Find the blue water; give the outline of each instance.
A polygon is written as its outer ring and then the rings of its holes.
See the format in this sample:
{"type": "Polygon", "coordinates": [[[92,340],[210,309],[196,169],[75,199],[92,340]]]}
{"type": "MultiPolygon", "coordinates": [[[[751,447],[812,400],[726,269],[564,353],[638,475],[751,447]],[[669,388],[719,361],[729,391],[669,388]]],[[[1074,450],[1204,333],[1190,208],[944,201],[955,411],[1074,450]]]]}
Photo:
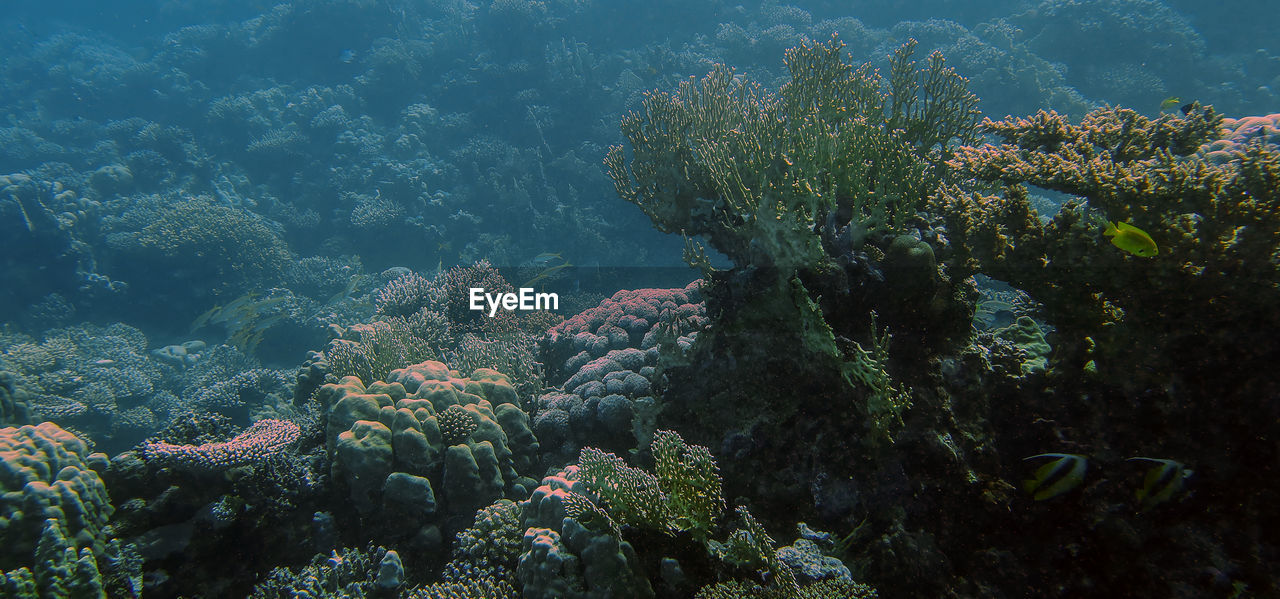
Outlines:
{"type": "MultiPolygon", "coordinates": [[[[584,446],[602,447],[630,459],[642,425],[637,396],[663,402],[658,350],[619,371],[644,378],[597,375],[601,397],[628,397],[612,406],[582,390],[573,412],[548,393],[574,393],[566,386],[588,359],[625,347],[657,348],[657,329],[679,332],[671,341],[702,325],[735,320],[766,265],[705,236],[709,263],[727,275],[705,308],[699,293],[686,298],[687,311],[660,324],[657,309],[634,330],[592,328],[599,351],[581,339],[573,352],[552,342],[551,325],[595,307],[621,289],[679,289],[708,272],[689,266],[680,230],[663,231],[638,207],[621,199],[602,161],[614,145],[632,151],[618,124],[650,95],[729,64],[738,75],[777,91],[790,77],[782,60],[786,49],[839,36],[849,62],[888,72],[890,55],[909,38],[923,61],[935,49],[966,79],[983,116],[997,119],[1051,110],[1077,121],[1099,106],[1123,106],[1149,118],[1209,105],[1233,119],[1280,113],[1280,48],[1267,1],[1066,0],[1018,1],[252,0],[12,3],[0,17],[0,426],[54,422],[104,456],[73,463],[87,478],[99,478],[116,509],[102,523],[63,527],[61,542],[97,564],[99,583],[54,583],[54,540],[37,547],[45,518],[23,513],[18,498],[0,500],[0,571],[30,570],[38,582],[0,592],[45,596],[263,597],[312,561],[313,596],[451,596],[413,589],[444,579],[496,580],[480,560],[448,562],[474,506],[443,486],[458,482],[414,471],[435,485],[440,511],[423,510],[421,495],[382,489],[387,471],[353,484],[352,457],[339,458],[333,405],[324,405],[316,390],[324,383],[367,372],[362,384],[388,379],[392,369],[439,359],[458,371],[453,385],[481,365],[512,371],[528,431],[568,436],[518,448],[526,463],[501,483],[503,497],[526,502],[544,474],[556,474],[584,446]],[[256,420],[294,421],[300,437],[270,464],[249,461],[236,471],[156,473],[140,443],[199,445],[233,438],[256,420]],[[564,301],[547,319],[485,325],[461,305],[467,284],[534,286],[564,301]],[[382,363],[339,366],[334,342],[379,348],[382,363]]],[[[965,426],[910,424],[910,440],[848,458],[878,473],[850,482],[725,480],[729,510],[712,537],[726,538],[733,505],[757,503],[778,547],[795,541],[797,515],[832,534],[809,564],[824,577],[841,561],[884,596],[1119,596],[1108,560],[1142,560],[1143,572],[1169,570],[1164,586],[1121,586],[1133,596],[1266,596],[1279,591],[1275,575],[1257,569],[1274,560],[1275,540],[1242,533],[1242,541],[1212,537],[1232,533],[1249,515],[1199,527],[1171,511],[1143,510],[1139,533],[1101,520],[1109,509],[1072,503],[1055,514],[1017,488],[1034,470],[974,436],[955,452],[957,473],[969,468],[971,501],[912,499],[912,468],[903,465],[947,449],[965,426]],[[1070,533],[1118,538],[1073,555],[1054,546],[1042,560],[1010,557],[1036,545],[974,538],[970,547],[929,527],[972,510],[1024,510],[1009,526],[1032,526],[1024,535],[1088,544],[1070,533]],[[865,506],[903,503],[896,520],[865,506]]],[[[669,535],[622,523],[634,556],[591,569],[510,572],[511,596],[692,596],[701,587],[733,578],[777,585],[762,562],[714,558],[686,534],[669,535]]],[[[847,353],[870,338],[842,338],[894,283],[890,238],[836,261],[849,272],[843,288],[814,298],[847,353]]],[[[974,336],[1034,314],[1057,348],[1053,330],[1069,336],[1070,326],[1045,321],[1034,306],[1042,301],[993,279],[948,300],[978,306],[974,336]]],[[[915,393],[946,395],[926,389],[924,368],[941,388],[980,368],[961,358],[963,344],[909,313],[879,308],[912,342],[960,344],[912,365],[915,393]]],[[[848,448],[793,453],[752,440],[752,426],[712,433],[691,423],[686,436],[710,448],[728,478],[736,455],[840,462],[848,448]]],[[[1178,397],[1181,374],[1157,370],[1136,391],[1112,378],[1101,386],[1134,397],[1178,397]]],[[[772,372],[779,364],[711,350],[706,362],[678,367],[772,372]]],[[[1125,413],[1183,432],[1177,423],[1197,418],[1155,406],[1125,413]]],[[[1075,197],[1034,187],[1031,203],[1047,219],[1075,197]]],[[[1240,384],[1240,394],[1276,399],[1274,377],[1240,384]]],[[[1263,456],[1222,457],[1241,470],[1276,468],[1263,456]]],[[[1237,138],[1280,144],[1280,134],[1259,124],[1237,138]]],[[[1245,499],[1274,505],[1275,485],[1250,486],[1245,499]]],[[[795,382],[796,397],[777,402],[835,401],[795,382]]],[[[1052,394],[1053,383],[1026,383],[1017,393],[1052,394]]],[[[537,551],[534,538],[516,538],[522,561],[537,551]]],[[[1027,425],[1006,413],[987,432],[1027,425]]],[[[1200,476],[1219,484],[1240,473],[1230,468],[1200,476]]],[[[19,493],[21,476],[0,477],[4,493],[19,493]]],[[[1045,376],[1079,380],[1049,359],[1045,376]]],[[[1107,418],[1101,411],[1066,428],[1088,428],[1107,418]]],[[[940,265],[959,260],[933,238],[940,265]]],[[[1238,276],[1266,288],[1275,280],[1242,271],[1238,276]]],[[[1071,445],[1062,454],[1123,451],[1071,445]]],[[[803,425],[787,434],[805,446],[803,425]]]]}

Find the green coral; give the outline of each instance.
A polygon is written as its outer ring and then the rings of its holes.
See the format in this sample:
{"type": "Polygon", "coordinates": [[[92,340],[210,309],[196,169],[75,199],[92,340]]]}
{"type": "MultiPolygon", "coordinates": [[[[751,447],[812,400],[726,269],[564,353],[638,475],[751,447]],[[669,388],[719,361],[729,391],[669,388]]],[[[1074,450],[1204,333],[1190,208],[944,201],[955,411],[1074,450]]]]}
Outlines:
{"type": "Polygon", "coordinates": [[[704,541],[712,531],[724,507],[720,478],[715,461],[707,448],[686,443],[678,433],[660,430],[655,432],[651,449],[655,462],[655,474],[628,465],[616,455],[589,446],[580,452],[578,478],[600,497],[607,511],[606,520],[611,516],[621,524],[672,534],[683,532],[691,533],[696,540],[704,541]]]}
{"type": "Polygon", "coordinates": [[[764,527],[750,512],[745,506],[739,506],[737,511],[741,526],[732,532],[724,543],[711,542],[710,547],[715,556],[728,563],[769,573],[770,589],[777,589],[786,596],[794,596],[799,593],[799,586],[793,570],[779,558],[773,540],[764,527]]]}
{"type": "Polygon", "coordinates": [[[346,376],[355,376],[366,382],[371,382],[385,378],[392,370],[440,357],[440,349],[431,343],[432,336],[423,336],[412,324],[412,320],[396,317],[369,323],[352,325],[343,331],[341,338],[331,341],[325,353],[332,374],[340,379],[346,376]]]}
{"type": "Polygon", "coordinates": [[[870,349],[866,349],[856,342],[852,342],[852,360],[848,371],[868,392],[864,407],[871,426],[871,432],[878,438],[892,442],[892,433],[904,426],[902,414],[912,406],[910,389],[894,381],[887,371],[889,345],[892,338],[886,328],[881,334],[876,325],[876,316],[874,311],[871,316],[871,338],[870,349]]]}
{"type": "Polygon", "coordinates": [[[958,149],[950,165],[960,174],[1005,187],[994,195],[948,188],[934,198],[934,209],[945,216],[955,252],[952,277],[966,277],[978,270],[1025,291],[1044,305],[1044,317],[1057,331],[1053,348],[1075,369],[1092,360],[1103,371],[1131,377],[1146,373],[1201,372],[1206,376],[1257,371],[1269,361],[1253,349],[1270,344],[1267,334],[1280,326],[1274,307],[1280,302],[1280,154],[1267,144],[1251,144],[1238,160],[1219,164],[1207,161],[1195,150],[1215,135],[1222,118],[1211,108],[1196,107],[1188,113],[1148,118],[1125,108],[1096,109],[1076,124],[1058,113],[1042,112],[1032,117],[983,122],[983,128],[996,136],[999,143],[958,149]],[[1102,236],[1102,221],[1129,222],[1150,234],[1159,246],[1159,255],[1143,261],[1113,247],[1102,236]],[[1082,197],[1046,221],[1031,207],[1026,184],[1082,197]],[[1218,355],[1212,366],[1191,356],[1218,355]]]}
{"type": "Polygon", "coordinates": [[[288,247],[265,220],[249,211],[219,204],[206,197],[197,197],[178,200],[153,196],[129,199],[129,207],[120,217],[103,219],[109,230],[108,244],[137,259],[134,268],[154,268],[161,272],[183,273],[220,292],[241,288],[247,284],[278,273],[291,257],[288,247]]]}
{"type": "Polygon", "coordinates": [[[994,330],[993,334],[995,338],[1008,341],[1023,351],[1025,357],[1022,363],[1022,371],[1023,375],[1043,371],[1047,368],[1048,362],[1052,349],[1039,325],[1030,316],[1019,316],[1015,322],[1007,326],[994,330]]]}
{"type": "Polygon", "coordinates": [[[657,477],[641,469],[629,466],[619,456],[587,446],[581,451],[578,461],[580,479],[601,498],[610,514],[622,524],[651,530],[670,531],[671,512],[667,495],[662,488],[657,477]]]}
{"type": "Polygon", "coordinates": [[[515,404],[517,397],[508,377],[489,369],[477,369],[476,378],[464,378],[440,362],[429,361],[392,371],[387,382],[376,381],[366,386],[354,376],[321,387],[316,396],[326,413],[326,442],[333,460],[333,475],[347,486],[355,508],[365,514],[380,510],[384,481],[393,473],[405,473],[430,480],[430,487],[442,490],[446,513],[470,512],[504,496],[524,496],[536,482],[521,474],[531,471],[539,446],[526,414],[515,404]]]}
{"type": "Polygon", "coordinates": [[[665,489],[670,500],[671,521],[667,526],[679,531],[689,531],[699,540],[703,540],[714,527],[725,507],[719,474],[714,458],[706,447],[687,444],[679,434],[672,431],[655,431],[650,448],[655,461],[654,471],[660,486],[665,489]]]}
{"type": "Polygon", "coordinates": [[[902,230],[938,182],[944,147],[952,138],[970,139],[977,117],[975,97],[965,89],[966,82],[946,66],[936,52],[921,69],[911,58],[916,42],[908,42],[893,55],[887,81],[866,65],[855,67],[844,60],[844,45],[835,37],[827,43],[805,44],[787,51],[784,61],[792,77],[775,95],[720,64],[699,82],[685,81],[675,93],[657,92],[646,97],[642,110],[625,116],[621,127],[634,152],[629,165],[620,146],[611,147],[605,162],[620,196],[640,207],[661,231],[706,236],[711,244],[738,264],[776,264],[785,274],[826,260],[819,231],[830,215],[852,220],[860,239],[871,233],[902,230]]]}

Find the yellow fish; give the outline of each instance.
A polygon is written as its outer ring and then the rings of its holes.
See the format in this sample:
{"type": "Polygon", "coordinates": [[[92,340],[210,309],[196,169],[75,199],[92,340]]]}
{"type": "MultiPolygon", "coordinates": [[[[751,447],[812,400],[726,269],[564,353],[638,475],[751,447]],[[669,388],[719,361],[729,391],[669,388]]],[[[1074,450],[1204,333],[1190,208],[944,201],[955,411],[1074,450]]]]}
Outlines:
{"type": "Polygon", "coordinates": [[[1193,471],[1189,469],[1182,463],[1169,459],[1158,459],[1142,457],[1134,457],[1127,461],[1145,461],[1155,464],[1144,476],[1143,486],[1135,492],[1143,512],[1179,496],[1185,490],[1185,481],[1193,475],[1193,471]]]}
{"type": "Polygon", "coordinates": [[[1024,487],[1028,493],[1032,493],[1034,501],[1041,501],[1062,495],[1080,486],[1083,482],[1087,467],[1087,457],[1079,454],[1047,453],[1024,458],[1024,461],[1042,458],[1054,458],[1054,460],[1043,465],[1036,470],[1033,477],[1024,481],[1024,487]]]}
{"type": "Polygon", "coordinates": [[[1145,232],[1130,223],[1118,222],[1107,222],[1103,235],[1111,238],[1112,244],[1121,249],[1139,257],[1149,258],[1158,255],[1158,248],[1154,240],[1145,232]]]}
{"type": "Polygon", "coordinates": [[[1177,96],[1171,96],[1162,101],[1160,105],[1160,111],[1163,112],[1167,110],[1178,106],[1182,104],[1182,99],[1177,96]]]}

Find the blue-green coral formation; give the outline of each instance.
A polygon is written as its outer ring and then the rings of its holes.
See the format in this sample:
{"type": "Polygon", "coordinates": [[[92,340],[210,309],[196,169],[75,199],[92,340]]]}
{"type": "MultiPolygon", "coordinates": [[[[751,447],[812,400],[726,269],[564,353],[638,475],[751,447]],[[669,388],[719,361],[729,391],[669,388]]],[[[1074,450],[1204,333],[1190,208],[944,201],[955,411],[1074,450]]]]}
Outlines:
{"type": "Polygon", "coordinates": [[[122,557],[119,543],[110,538],[107,524],[113,509],[99,472],[105,470],[106,457],[101,454],[91,454],[83,441],[52,423],[0,429],[0,543],[5,548],[0,553],[0,590],[13,597],[102,597],[108,589],[116,596],[140,596],[142,582],[129,574],[130,567],[136,568],[138,564],[122,557]]]}
{"type": "Polygon", "coordinates": [[[890,76],[883,78],[867,66],[855,67],[844,61],[842,43],[835,39],[828,43],[805,44],[787,51],[785,61],[792,79],[775,94],[719,65],[699,82],[684,82],[677,93],[659,92],[646,97],[644,110],[625,117],[621,126],[634,154],[629,164],[621,146],[612,147],[605,161],[620,196],[642,208],[660,230],[703,236],[738,265],[776,266],[784,275],[828,261],[821,228],[831,222],[848,226],[848,243],[858,248],[870,234],[903,231],[939,176],[928,152],[954,138],[971,139],[977,99],[966,90],[964,80],[945,67],[940,53],[931,56],[923,69],[910,59],[916,43],[906,44],[893,55],[890,76]]]}
{"type": "Polygon", "coordinates": [[[438,273],[430,279],[404,269],[372,294],[376,313],[371,320],[344,327],[331,327],[338,335],[308,367],[307,377],[312,385],[321,381],[335,382],[348,374],[367,381],[384,379],[391,370],[428,360],[444,360],[466,374],[480,368],[496,369],[508,374],[520,395],[531,394],[541,388],[541,372],[534,354],[536,338],[561,318],[548,312],[519,313],[505,312],[490,318],[470,309],[466,299],[472,287],[487,289],[492,293],[503,293],[515,290],[489,262],[482,260],[472,265],[455,267],[438,273]]]}
{"type": "Polygon", "coordinates": [[[459,531],[458,518],[469,520],[475,511],[499,498],[524,498],[537,482],[529,476],[539,448],[526,415],[518,406],[515,391],[506,375],[482,368],[464,378],[441,363],[431,361],[392,371],[387,382],[376,381],[366,386],[353,376],[323,387],[316,396],[324,408],[326,439],[334,479],[344,488],[354,511],[366,520],[381,521],[389,536],[423,548],[442,550],[441,530],[459,531]]]}
{"type": "MultiPolygon", "coordinates": [[[[939,223],[920,214],[931,192],[953,176],[947,161],[956,143],[975,139],[976,99],[938,53],[917,63],[912,41],[892,52],[886,74],[849,61],[838,38],[826,43],[807,42],[785,53],[790,78],[776,93],[718,66],[703,80],[685,82],[677,92],[656,92],[621,125],[631,148],[613,147],[605,161],[621,197],[644,209],[660,230],[700,235],[732,261],[731,269],[716,271],[695,247],[688,257],[703,267],[709,327],[699,333],[687,356],[666,365],[668,382],[658,423],[734,456],[724,462],[727,496],[753,496],[761,513],[782,513],[804,504],[831,518],[845,518],[865,500],[858,489],[901,468],[874,457],[905,437],[913,444],[948,433],[962,423],[948,414],[949,405],[931,392],[916,393],[916,379],[927,387],[931,362],[967,341],[974,293],[971,281],[947,276],[942,260],[948,240],[939,223]],[[828,447],[839,447],[853,455],[829,459],[828,447]]],[[[880,505],[869,508],[887,523],[904,516],[880,505]]]]}
{"type": "MultiPolygon", "coordinates": [[[[704,596],[863,596],[862,586],[818,577],[837,553],[891,596],[1083,595],[1172,596],[1275,594],[1271,540],[1274,446],[1268,275],[1252,259],[1199,261],[1182,236],[1260,254],[1272,233],[1264,211],[1238,221],[1174,198],[1177,227],[1147,206],[1184,173],[1154,170],[1115,211],[1107,190],[1087,189],[1061,216],[1044,196],[1029,199],[1045,216],[1019,210],[1023,164],[998,164],[1006,178],[945,160],[972,151],[918,137],[905,148],[884,148],[885,138],[917,136],[908,126],[861,132],[871,161],[826,164],[864,178],[826,218],[807,218],[809,187],[826,200],[822,177],[788,179],[795,156],[737,127],[684,146],[716,177],[722,198],[698,186],[688,230],[728,251],[731,271],[709,272],[697,342],[674,316],[659,323],[682,352],[649,351],[607,327],[593,327],[573,355],[546,360],[555,388],[544,391],[530,340],[547,328],[420,309],[420,284],[403,268],[366,276],[359,263],[437,268],[483,256],[512,265],[540,252],[651,264],[677,246],[644,236],[637,211],[603,214],[593,200],[608,195],[597,163],[618,112],[719,60],[751,76],[712,82],[744,92],[786,81],[802,48],[781,62],[782,49],[840,32],[855,61],[876,56],[887,86],[909,61],[893,51],[907,35],[944,51],[998,116],[1051,105],[1075,124],[1097,95],[1168,113],[1182,106],[1158,98],[1178,94],[1247,115],[1274,104],[1279,63],[1245,34],[1269,23],[1216,5],[1129,0],[1039,0],[1012,14],[992,3],[927,2],[915,9],[936,18],[882,28],[778,3],[686,3],[673,23],[663,2],[380,3],[320,0],[268,9],[169,5],[139,29],[185,27],[125,49],[105,35],[40,31],[37,2],[12,8],[6,31],[19,49],[0,66],[10,121],[0,132],[0,234],[12,259],[0,273],[0,311],[31,331],[127,313],[168,344],[194,339],[174,331],[209,306],[204,283],[275,289],[226,303],[205,321],[226,327],[230,342],[272,358],[323,347],[328,324],[341,343],[307,363],[291,407],[283,373],[220,357],[214,329],[206,351],[156,355],[162,376],[135,392],[87,368],[3,368],[0,410],[8,425],[51,417],[111,450],[168,421],[170,427],[146,447],[170,449],[183,462],[122,453],[107,480],[119,507],[111,522],[147,553],[149,587],[158,595],[242,596],[274,566],[324,565],[268,594],[395,596],[406,579],[425,597],[518,596],[521,581],[481,567],[495,561],[514,573],[525,541],[522,507],[508,499],[489,504],[456,540],[454,558],[437,578],[446,539],[470,514],[424,513],[490,482],[472,441],[485,416],[458,403],[434,411],[449,478],[387,473],[366,515],[350,507],[350,480],[336,481],[315,389],[353,373],[369,388],[404,366],[435,358],[473,380],[481,367],[504,372],[545,437],[528,475],[579,457],[608,473],[561,502],[577,526],[540,526],[528,545],[535,563],[594,563],[602,589],[606,572],[647,577],[656,596],[691,596],[707,581],[743,576],[702,590],[704,596]],[[724,455],[723,494],[751,504],[733,527],[709,518],[627,510],[609,481],[669,500],[677,493],[663,474],[658,420],[724,455]],[[1016,282],[1045,306],[968,338],[972,271],[1016,282]],[[1096,466],[1075,490],[1039,502],[1009,485],[1027,476],[1018,458],[1048,452],[1088,453],[1096,466]],[[222,452],[240,429],[233,423],[293,419],[298,441],[259,460],[222,452]],[[779,522],[800,514],[842,534],[839,546],[773,548],[779,522]],[[1144,264],[1110,246],[1095,223],[1104,218],[1150,232],[1161,250],[1144,264]],[[257,241],[317,255],[274,270],[234,257],[257,241]],[[1160,487],[1130,454],[1198,473],[1160,487]],[[936,198],[899,211],[867,193],[907,188],[936,198]],[[1167,309],[1183,291],[1169,267],[1206,267],[1182,311],[1167,309]],[[360,566],[330,577],[369,537],[405,552],[368,551],[360,566]],[[693,538],[702,529],[728,547],[717,564],[693,538]],[[779,159],[771,164],[739,151],[737,134],[779,159]],[[579,527],[605,559],[574,554],[579,527]],[[624,551],[631,544],[639,573],[609,568],[624,551]],[[212,468],[185,468],[207,444],[212,468]],[[936,199],[981,191],[976,206],[936,199]],[[198,215],[243,225],[211,231],[198,215]],[[1237,51],[1205,54],[1227,36],[1237,51]],[[656,41],[646,18],[666,17],[656,41]],[[224,559],[233,543],[245,559],[224,559]]],[[[33,568],[6,577],[8,594],[131,593],[92,568],[108,562],[46,519],[33,568]]],[[[1090,186],[1131,167],[1153,130],[1131,116],[1087,145],[1027,134],[1026,163],[1069,146],[1056,170],[1070,177],[1082,162],[1090,186]]],[[[1225,120],[1195,150],[1212,172],[1270,170],[1254,149],[1274,151],[1274,115],[1225,120]]],[[[527,593],[584,588],[591,568],[564,568],[529,583],[527,593]]],[[[1274,180],[1245,173],[1261,183],[1223,202],[1273,206],[1274,180]]],[[[382,473],[378,456],[349,450],[345,467],[382,473]]],[[[909,76],[884,106],[913,102],[909,76]]],[[[841,128],[844,119],[784,123],[841,128]]],[[[18,353],[44,344],[38,333],[18,353]]]]}
{"type": "Polygon", "coordinates": [[[7,335],[0,346],[0,371],[8,372],[15,390],[28,399],[29,409],[40,419],[54,422],[77,431],[112,449],[125,447],[140,440],[157,426],[158,417],[150,402],[163,377],[162,369],[148,356],[148,340],[140,330],[122,323],[104,326],[87,325],[47,330],[39,340],[23,335],[7,335]]]}
{"type": "Polygon", "coordinates": [[[276,568],[254,587],[249,597],[253,599],[281,599],[285,597],[303,599],[360,599],[392,596],[395,585],[386,588],[379,584],[379,575],[382,563],[394,553],[381,546],[371,546],[365,549],[344,548],[340,551],[334,550],[328,555],[316,555],[309,564],[295,572],[287,568],[276,568]]]}

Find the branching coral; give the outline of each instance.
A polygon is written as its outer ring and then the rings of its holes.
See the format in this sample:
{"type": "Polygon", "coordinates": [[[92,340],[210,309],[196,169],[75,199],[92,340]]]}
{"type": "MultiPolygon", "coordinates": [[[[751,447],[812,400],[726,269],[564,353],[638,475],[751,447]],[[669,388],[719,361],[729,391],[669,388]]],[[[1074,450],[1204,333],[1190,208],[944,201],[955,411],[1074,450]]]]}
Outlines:
{"type": "Polygon", "coordinates": [[[623,133],[632,146],[633,158],[628,165],[621,145],[611,148],[605,161],[619,195],[643,209],[661,231],[703,236],[738,264],[774,264],[787,273],[825,260],[820,233],[829,218],[842,224],[852,220],[859,243],[870,233],[901,230],[937,181],[945,145],[953,138],[970,139],[976,119],[976,98],[965,89],[965,81],[948,68],[936,53],[922,70],[911,59],[914,41],[895,52],[887,82],[865,65],[856,68],[843,60],[843,44],[835,37],[828,43],[805,44],[788,51],[784,60],[792,79],[775,95],[720,64],[699,82],[685,81],[675,93],[656,92],[646,97],[642,111],[630,114],[622,122],[623,133]]]}
{"type": "Polygon", "coordinates": [[[740,521],[740,527],[730,534],[725,543],[712,542],[711,549],[720,559],[730,563],[759,569],[768,573],[771,588],[779,590],[786,596],[796,596],[799,592],[799,587],[794,571],[778,557],[773,540],[764,527],[744,506],[739,506],[737,511],[740,521]]]}
{"type": "Polygon", "coordinates": [[[627,465],[618,456],[589,447],[583,449],[579,457],[578,478],[586,483],[589,489],[600,496],[609,514],[621,524],[669,533],[688,532],[701,542],[706,540],[724,508],[720,479],[714,459],[707,448],[696,445],[688,445],[679,434],[671,431],[656,431],[652,447],[655,463],[655,474],[627,465]]]}
{"type": "Polygon", "coordinates": [[[123,252],[127,260],[117,265],[117,270],[128,271],[134,284],[145,284],[149,272],[168,272],[193,283],[220,291],[234,290],[263,277],[275,275],[291,257],[288,247],[266,220],[250,212],[215,203],[207,197],[197,197],[174,201],[165,198],[149,197],[136,200],[132,198],[121,216],[103,220],[108,229],[108,245],[123,252]]]}
{"type": "Polygon", "coordinates": [[[673,518],[668,527],[681,531],[690,531],[698,540],[703,540],[714,527],[725,507],[721,489],[721,481],[715,461],[708,448],[697,445],[688,445],[679,434],[672,431],[655,431],[651,449],[655,462],[655,472],[659,483],[668,493],[673,518]]]}
{"type": "Polygon", "coordinates": [[[152,442],[144,444],[141,449],[147,460],[156,460],[168,466],[205,471],[219,471],[241,465],[260,462],[280,453],[299,438],[300,431],[299,426],[289,421],[275,420],[260,420],[230,440],[203,444],[198,446],[173,444],[164,442],[152,442]]]}
{"type": "Polygon", "coordinates": [[[439,349],[432,344],[434,334],[417,334],[407,319],[393,317],[388,319],[353,325],[344,331],[343,338],[332,341],[325,353],[333,375],[338,378],[351,375],[359,377],[362,381],[369,382],[385,378],[391,370],[440,356],[439,349]]]}
{"type": "Polygon", "coordinates": [[[979,270],[1015,285],[1045,304],[1045,316],[1058,328],[1065,359],[1079,365],[1091,360],[1101,368],[1115,367],[1129,376],[1146,372],[1191,372],[1204,370],[1204,363],[1192,355],[1218,355],[1211,368],[1215,376],[1247,373],[1275,360],[1260,349],[1273,345],[1259,331],[1274,331],[1279,324],[1272,307],[1280,301],[1280,154],[1268,144],[1252,144],[1235,160],[1216,164],[1193,152],[1218,131],[1220,117],[1210,108],[1198,108],[1187,114],[1149,119],[1126,109],[1106,108],[1092,112],[1076,126],[1057,113],[1043,112],[1032,118],[983,123],[984,128],[997,136],[1001,143],[959,149],[951,165],[969,176],[1006,185],[1003,195],[986,195],[949,188],[936,198],[935,207],[946,216],[957,255],[955,277],[979,270]],[[1137,258],[1115,248],[1101,238],[1103,220],[1131,223],[1150,234],[1160,249],[1152,259],[1137,258]],[[1045,223],[1029,205],[1023,183],[1081,196],[1086,204],[1073,203],[1045,223]]]}
{"type": "Polygon", "coordinates": [[[657,477],[641,469],[629,466],[618,456],[589,447],[583,449],[578,459],[580,477],[592,491],[599,495],[609,511],[621,524],[654,530],[670,531],[671,513],[668,498],[657,477]]]}

